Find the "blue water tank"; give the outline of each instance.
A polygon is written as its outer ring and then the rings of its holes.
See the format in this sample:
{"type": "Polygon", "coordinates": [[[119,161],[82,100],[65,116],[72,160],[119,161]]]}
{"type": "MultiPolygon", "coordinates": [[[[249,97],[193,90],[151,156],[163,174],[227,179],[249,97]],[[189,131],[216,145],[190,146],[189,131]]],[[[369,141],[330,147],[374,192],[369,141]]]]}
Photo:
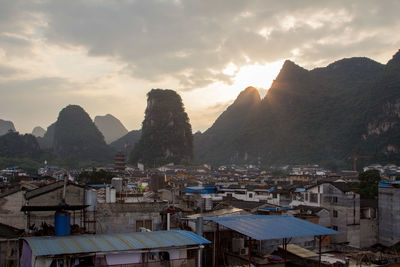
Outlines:
{"type": "Polygon", "coordinates": [[[71,234],[70,219],[70,214],[67,212],[61,212],[59,211],[55,213],[55,224],[54,222],[55,228],[55,236],[62,236],[69,235],[71,234]]]}

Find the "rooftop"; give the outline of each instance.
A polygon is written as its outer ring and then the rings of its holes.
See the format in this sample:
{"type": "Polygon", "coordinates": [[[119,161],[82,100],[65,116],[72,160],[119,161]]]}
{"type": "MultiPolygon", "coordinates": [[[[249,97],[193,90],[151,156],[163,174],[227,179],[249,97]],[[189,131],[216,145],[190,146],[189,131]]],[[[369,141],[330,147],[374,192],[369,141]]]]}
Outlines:
{"type": "Polygon", "coordinates": [[[289,215],[274,216],[252,215],[247,215],[243,216],[219,217],[204,218],[204,220],[212,221],[230,229],[257,240],[264,240],[288,238],[294,237],[313,236],[328,235],[339,234],[339,232],[333,230],[289,215]]]}
{"type": "Polygon", "coordinates": [[[172,247],[194,246],[195,245],[208,244],[211,242],[195,233],[179,230],[173,230],[169,231],[139,232],[128,233],[110,234],[83,235],[69,236],[34,237],[27,237],[23,238],[29,245],[34,256],[64,255],[84,253],[107,252],[118,252],[172,247]]]}

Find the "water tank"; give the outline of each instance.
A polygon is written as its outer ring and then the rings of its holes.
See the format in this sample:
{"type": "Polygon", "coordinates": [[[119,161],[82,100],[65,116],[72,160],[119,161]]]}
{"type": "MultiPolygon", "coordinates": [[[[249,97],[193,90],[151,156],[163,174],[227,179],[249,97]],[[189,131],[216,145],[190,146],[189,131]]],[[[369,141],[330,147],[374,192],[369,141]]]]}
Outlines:
{"type": "Polygon", "coordinates": [[[85,205],[89,205],[86,210],[89,211],[95,211],[97,208],[97,191],[93,189],[89,189],[91,190],[85,190],[85,205]]]}
{"type": "Polygon", "coordinates": [[[110,191],[110,203],[115,203],[116,201],[116,190],[115,188],[111,188],[110,191]]]}
{"type": "Polygon", "coordinates": [[[106,189],[106,203],[110,203],[111,201],[111,187],[107,186],[106,189]]]}
{"type": "Polygon", "coordinates": [[[114,177],[111,182],[112,186],[117,190],[115,191],[119,193],[122,192],[123,186],[123,180],[122,178],[114,177]]]}
{"type": "Polygon", "coordinates": [[[205,201],[205,210],[208,211],[212,210],[213,205],[212,198],[206,198],[204,199],[205,201]]]}
{"type": "Polygon", "coordinates": [[[199,197],[199,198],[196,199],[196,207],[197,207],[202,210],[203,210],[204,206],[204,201],[205,203],[204,199],[199,197]]]}
{"type": "Polygon", "coordinates": [[[69,213],[67,212],[62,211],[57,211],[55,214],[55,224],[54,222],[55,228],[55,236],[64,236],[69,235],[71,234],[70,219],[71,218],[69,213]]]}

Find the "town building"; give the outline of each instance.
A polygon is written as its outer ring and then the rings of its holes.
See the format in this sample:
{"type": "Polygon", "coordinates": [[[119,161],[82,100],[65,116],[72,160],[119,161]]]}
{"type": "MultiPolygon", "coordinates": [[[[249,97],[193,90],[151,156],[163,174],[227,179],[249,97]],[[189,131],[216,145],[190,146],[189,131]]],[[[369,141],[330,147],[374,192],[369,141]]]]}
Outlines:
{"type": "Polygon", "coordinates": [[[339,231],[341,234],[333,236],[331,240],[334,243],[345,243],[355,247],[360,247],[360,195],[351,190],[346,183],[340,182],[334,182],[332,183],[323,183],[310,186],[306,191],[299,193],[300,198],[294,199],[290,205],[295,206],[302,205],[318,207],[322,207],[328,210],[330,214],[331,223],[330,227],[334,230],[339,231]]]}
{"type": "Polygon", "coordinates": [[[379,222],[379,243],[386,246],[391,246],[398,243],[400,240],[400,180],[395,182],[380,182],[378,188],[379,222]]]}

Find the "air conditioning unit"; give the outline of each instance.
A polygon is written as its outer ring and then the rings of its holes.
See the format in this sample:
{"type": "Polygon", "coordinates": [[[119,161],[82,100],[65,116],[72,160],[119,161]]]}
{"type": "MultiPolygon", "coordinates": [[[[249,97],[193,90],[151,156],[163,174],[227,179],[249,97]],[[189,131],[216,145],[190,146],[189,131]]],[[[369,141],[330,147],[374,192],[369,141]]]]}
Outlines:
{"type": "Polygon", "coordinates": [[[248,248],[247,247],[245,248],[241,248],[240,251],[240,255],[248,255],[248,248]]]}

